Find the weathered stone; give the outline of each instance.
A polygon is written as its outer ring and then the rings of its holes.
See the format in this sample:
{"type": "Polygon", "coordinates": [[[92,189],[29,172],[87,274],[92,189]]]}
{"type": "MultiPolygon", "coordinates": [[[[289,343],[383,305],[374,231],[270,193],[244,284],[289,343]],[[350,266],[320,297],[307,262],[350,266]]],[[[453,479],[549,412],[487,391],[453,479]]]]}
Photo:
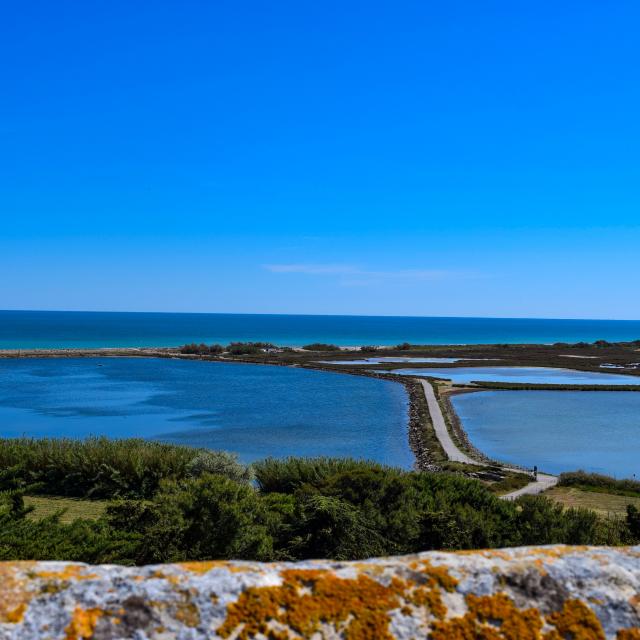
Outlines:
{"type": "Polygon", "coordinates": [[[291,563],[204,562],[131,568],[51,562],[0,563],[0,640],[80,639],[193,640],[217,638],[252,639],[347,638],[351,640],[417,639],[556,640],[640,639],[640,548],[583,548],[557,546],[454,553],[433,552],[412,556],[345,563],[326,561],[291,563]]]}

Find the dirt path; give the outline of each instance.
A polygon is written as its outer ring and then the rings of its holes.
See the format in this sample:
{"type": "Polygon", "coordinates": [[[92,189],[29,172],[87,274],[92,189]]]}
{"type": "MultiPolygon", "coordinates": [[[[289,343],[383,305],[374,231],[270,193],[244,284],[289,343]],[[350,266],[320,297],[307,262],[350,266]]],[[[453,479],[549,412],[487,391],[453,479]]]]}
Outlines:
{"type": "MultiPolygon", "coordinates": [[[[433,388],[429,381],[421,380],[435,433],[449,460],[469,464],[483,464],[461,451],[453,441],[450,434],[433,388]]],[[[517,490],[500,496],[502,499],[513,500],[523,495],[529,495],[538,494],[556,485],[558,481],[556,476],[539,473],[536,480],[517,490]]],[[[503,467],[504,470],[513,471],[510,467],[503,467]]]]}
{"type": "Polygon", "coordinates": [[[452,440],[439,404],[432,386],[427,380],[421,380],[433,426],[437,437],[449,460],[456,462],[461,462],[467,464],[477,464],[479,463],[461,451],[452,440]]]}

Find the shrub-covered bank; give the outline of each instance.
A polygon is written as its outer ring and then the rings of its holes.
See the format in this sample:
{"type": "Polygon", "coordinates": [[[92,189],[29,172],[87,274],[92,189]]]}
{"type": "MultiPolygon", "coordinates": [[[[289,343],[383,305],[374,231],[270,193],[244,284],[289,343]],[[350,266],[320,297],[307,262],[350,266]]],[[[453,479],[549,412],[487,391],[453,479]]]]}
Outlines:
{"type": "Polygon", "coordinates": [[[17,440],[2,442],[2,493],[0,497],[0,560],[53,559],[132,564],[228,558],[265,560],[317,558],[353,559],[434,549],[464,549],[557,543],[580,544],[626,544],[640,542],[640,514],[631,508],[626,519],[603,518],[588,510],[565,509],[542,496],[523,498],[516,502],[502,501],[479,482],[448,473],[406,472],[369,462],[330,458],[310,459],[264,460],[247,469],[228,454],[135,441],[90,440],[86,442],[17,440]],[[106,486],[124,487],[98,520],[78,520],[64,524],[57,514],[37,521],[28,517],[30,509],[24,506],[23,493],[52,492],[53,487],[69,489],[70,484],[61,478],[72,471],[78,487],[84,487],[85,496],[103,495],[106,486]],[[92,454],[99,450],[111,455],[103,460],[110,472],[92,476],[100,466],[92,454]],[[38,463],[32,471],[36,483],[29,487],[28,465],[38,463]],[[147,462],[154,472],[144,472],[147,462]]]}
{"type": "Polygon", "coordinates": [[[64,438],[34,438],[0,439],[0,491],[30,487],[39,493],[66,496],[96,498],[150,498],[156,493],[162,480],[179,480],[195,474],[200,470],[224,473],[236,480],[249,472],[231,454],[138,439],[113,440],[105,437],[96,437],[83,440],[64,438]]]}

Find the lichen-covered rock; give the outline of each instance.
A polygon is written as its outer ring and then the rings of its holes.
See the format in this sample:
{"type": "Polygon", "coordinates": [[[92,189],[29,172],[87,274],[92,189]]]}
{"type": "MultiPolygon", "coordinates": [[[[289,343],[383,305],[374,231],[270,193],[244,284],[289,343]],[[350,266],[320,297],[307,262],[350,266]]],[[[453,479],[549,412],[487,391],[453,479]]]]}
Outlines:
{"type": "Polygon", "coordinates": [[[607,638],[640,640],[640,548],[582,548],[557,546],[457,553],[432,552],[413,556],[345,563],[329,561],[267,564],[236,562],[206,562],[131,568],[50,562],[0,563],[0,640],[81,639],[191,640],[216,638],[288,640],[302,638],[347,638],[351,640],[417,639],[490,640],[597,640],[607,638]]]}

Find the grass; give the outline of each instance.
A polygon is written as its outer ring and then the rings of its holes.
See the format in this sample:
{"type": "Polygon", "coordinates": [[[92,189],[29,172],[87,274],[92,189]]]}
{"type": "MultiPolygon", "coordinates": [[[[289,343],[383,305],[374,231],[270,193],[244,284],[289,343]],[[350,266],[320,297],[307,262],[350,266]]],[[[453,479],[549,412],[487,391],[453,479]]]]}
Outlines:
{"type": "Polygon", "coordinates": [[[559,480],[559,485],[592,492],[614,494],[614,495],[640,498],[640,482],[633,479],[618,479],[600,474],[594,473],[590,473],[580,470],[573,472],[565,472],[560,475],[559,480]]]}
{"type": "Polygon", "coordinates": [[[592,491],[584,491],[573,487],[561,486],[557,486],[547,491],[543,495],[561,504],[566,507],[583,507],[594,511],[601,515],[607,515],[626,516],[626,505],[632,504],[640,509],[640,497],[630,497],[592,491]]]}
{"type": "Polygon", "coordinates": [[[95,520],[99,518],[104,512],[108,503],[106,500],[88,500],[58,496],[25,496],[24,501],[26,506],[35,508],[29,515],[30,519],[39,520],[55,514],[62,510],[66,510],[61,517],[61,522],[65,523],[69,523],[78,518],[95,520]]]}

